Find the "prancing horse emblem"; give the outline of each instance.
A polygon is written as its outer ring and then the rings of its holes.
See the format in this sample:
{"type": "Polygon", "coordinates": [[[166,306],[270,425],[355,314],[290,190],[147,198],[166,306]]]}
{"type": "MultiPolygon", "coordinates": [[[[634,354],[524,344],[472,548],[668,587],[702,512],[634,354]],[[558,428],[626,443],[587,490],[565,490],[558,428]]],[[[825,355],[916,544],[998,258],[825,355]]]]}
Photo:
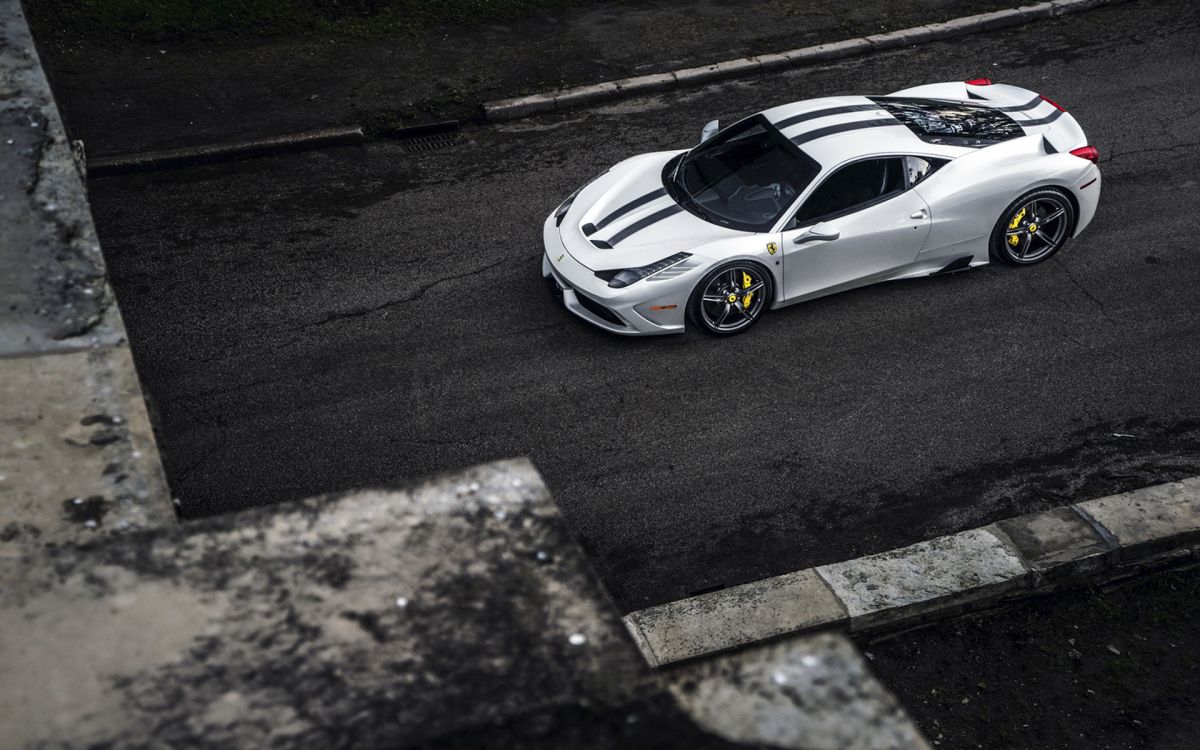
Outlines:
{"type": "Polygon", "coordinates": [[[768,252],[772,256],[776,254],[778,250],[778,245],[774,242],[768,242],[766,247],[768,252]]]}

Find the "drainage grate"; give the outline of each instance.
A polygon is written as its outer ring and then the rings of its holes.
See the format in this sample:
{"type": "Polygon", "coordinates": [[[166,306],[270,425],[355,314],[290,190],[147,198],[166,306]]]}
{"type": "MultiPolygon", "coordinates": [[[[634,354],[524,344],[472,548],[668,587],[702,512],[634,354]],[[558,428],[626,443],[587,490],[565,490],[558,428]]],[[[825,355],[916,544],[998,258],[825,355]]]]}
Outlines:
{"type": "Polygon", "coordinates": [[[402,147],[406,152],[425,152],[452,147],[460,144],[462,139],[458,133],[451,132],[404,139],[400,142],[402,147]]]}

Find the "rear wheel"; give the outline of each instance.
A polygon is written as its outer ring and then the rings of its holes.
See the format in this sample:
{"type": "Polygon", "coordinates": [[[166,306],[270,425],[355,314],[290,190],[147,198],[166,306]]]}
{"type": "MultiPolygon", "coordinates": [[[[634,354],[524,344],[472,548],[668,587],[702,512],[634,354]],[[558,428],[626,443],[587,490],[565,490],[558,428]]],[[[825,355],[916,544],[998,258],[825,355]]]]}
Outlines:
{"type": "Polygon", "coordinates": [[[1001,216],[994,229],[990,241],[990,252],[993,257],[1013,265],[1031,265],[1047,260],[1066,245],[1075,221],[1074,206],[1064,192],[1056,188],[1042,188],[1028,193],[1012,203],[1001,216]]]}
{"type": "Polygon", "coordinates": [[[737,261],[719,266],[708,273],[694,289],[688,304],[688,313],[691,320],[711,334],[725,336],[741,333],[755,323],[765,312],[773,296],[773,283],[769,272],[757,263],[742,261],[737,261]]]}

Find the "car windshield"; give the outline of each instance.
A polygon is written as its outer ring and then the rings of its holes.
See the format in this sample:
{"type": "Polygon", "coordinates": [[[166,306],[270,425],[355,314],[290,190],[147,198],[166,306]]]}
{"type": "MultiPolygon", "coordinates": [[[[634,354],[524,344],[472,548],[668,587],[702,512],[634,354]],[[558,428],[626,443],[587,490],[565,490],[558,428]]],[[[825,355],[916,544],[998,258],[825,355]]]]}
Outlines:
{"type": "Polygon", "coordinates": [[[692,212],[710,222],[748,231],[769,231],[819,171],[819,165],[783,136],[763,115],[757,115],[733,125],[699,146],[669,162],[664,174],[664,183],[674,199],[692,212]]]}

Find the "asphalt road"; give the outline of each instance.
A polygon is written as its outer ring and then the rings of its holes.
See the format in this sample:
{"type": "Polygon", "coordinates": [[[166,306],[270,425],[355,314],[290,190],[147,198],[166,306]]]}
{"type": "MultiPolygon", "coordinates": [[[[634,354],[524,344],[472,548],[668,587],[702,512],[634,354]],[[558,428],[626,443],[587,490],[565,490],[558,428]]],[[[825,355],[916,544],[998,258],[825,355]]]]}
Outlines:
{"type": "Polygon", "coordinates": [[[1032,26],[810,69],[495,127],[470,128],[458,147],[415,155],[389,143],[90,182],[94,211],[142,377],[160,415],[168,474],[185,515],[202,515],[355,487],[390,485],[492,459],[530,454],[619,606],[628,610],[714,588],[892,547],[1074,499],[1200,473],[1199,317],[1200,108],[1193,79],[1200,66],[1200,10],[1191,2],[1122,5],[1032,26]],[[781,101],[841,93],[882,93],[921,82],[961,79],[981,74],[1043,92],[1068,106],[1103,153],[1104,198],[1093,226],[1054,261],[1027,269],[988,267],[959,275],[870,287],[771,313],[748,335],[720,341],[692,331],[681,337],[632,340],[609,335],[571,317],[548,293],[539,273],[541,219],[575,186],[626,155],[691,143],[707,119],[732,119],[781,101]],[[731,412],[752,427],[729,432],[731,412]]]}

